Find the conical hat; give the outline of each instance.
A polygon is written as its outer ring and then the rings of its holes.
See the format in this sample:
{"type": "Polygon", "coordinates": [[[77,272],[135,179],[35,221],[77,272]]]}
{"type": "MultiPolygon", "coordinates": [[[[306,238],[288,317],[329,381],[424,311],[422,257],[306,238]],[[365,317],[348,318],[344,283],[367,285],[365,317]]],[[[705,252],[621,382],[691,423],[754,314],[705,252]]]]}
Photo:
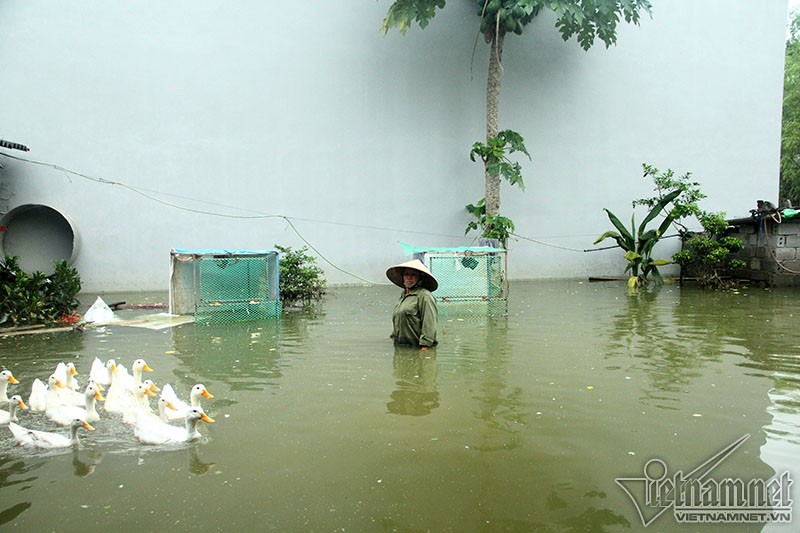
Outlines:
{"type": "Polygon", "coordinates": [[[421,261],[415,259],[410,261],[390,267],[386,273],[388,279],[397,286],[404,288],[403,279],[403,273],[404,269],[408,268],[416,270],[420,272],[420,280],[422,286],[432,292],[438,288],[438,282],[430,271],[421,261]]]}

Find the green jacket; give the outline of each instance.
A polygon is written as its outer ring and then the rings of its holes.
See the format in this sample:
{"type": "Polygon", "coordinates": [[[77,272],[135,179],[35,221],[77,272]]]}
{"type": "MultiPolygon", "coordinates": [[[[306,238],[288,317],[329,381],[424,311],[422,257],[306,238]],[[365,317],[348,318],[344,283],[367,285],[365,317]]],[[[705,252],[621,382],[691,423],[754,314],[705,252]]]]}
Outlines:
{"type": "Polygon", "coordinates": [[[403,292],[393,311],[393,331],[390,337],[398,344],[429,347],[437,344],[436,336],[438,324],[438,312],[434,298],[429,290],[419,287],[410,291],[408,295],[403,292]]]}

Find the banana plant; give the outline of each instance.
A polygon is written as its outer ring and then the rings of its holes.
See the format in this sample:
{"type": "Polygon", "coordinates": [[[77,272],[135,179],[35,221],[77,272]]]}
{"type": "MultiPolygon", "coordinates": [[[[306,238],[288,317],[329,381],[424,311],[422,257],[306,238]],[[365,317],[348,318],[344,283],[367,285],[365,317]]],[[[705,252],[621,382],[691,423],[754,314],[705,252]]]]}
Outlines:
{"type": "Polygon", "coordinates": [[[682,191],[676,190],[666,195],[657,202],[637,228],[635,222],[635,212],[631,217],[631,224],[630,231],[610,210],[603,208],[611,222],[617,231],[611,230],[604,233],[595,240],[594,245],[608,238],[614,239],[619,247],[625,251],[625,258],[628,262],[625,272],[631,271],[628,281],[628,287],[634,288],[642,284],[646,284],[651,274],[656,284],[663,284],[663,279],[657,267],[673,263],[668,259],[653,259],[651,255],[654,247],[676,218],[674,209],[670,210],[657,229],[647,229],[647,225],[657,217],[682,191]]]}

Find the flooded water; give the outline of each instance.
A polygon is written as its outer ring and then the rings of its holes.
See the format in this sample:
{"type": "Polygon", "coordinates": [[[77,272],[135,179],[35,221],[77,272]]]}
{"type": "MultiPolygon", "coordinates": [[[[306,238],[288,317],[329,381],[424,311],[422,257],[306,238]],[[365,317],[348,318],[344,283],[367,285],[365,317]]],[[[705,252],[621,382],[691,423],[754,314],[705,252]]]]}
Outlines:
{"type": "MultiPolygon", "coordinates": [[[[277,321],[202,326],[191,324],[160,330],[120,326],[0,338],[0,366],[10,369],[21,384],[8,386],[27,400],[34,378],[46,379],[59,361],[73,361],[84,380],[94,358],[113,358],[127,366],[143,357],[154,371],[146,375],[160,386],[169,382],[184,398],[193,384],[202,382],[215,397],[202,404],[215,423],[200,426],[201,441],[172,447],[140,444],[119,417],[102,412],[93,432],[83,432],[79,450],[44,451],[16,447],[7,429],[0,427],[0,528],[27,531],[91,531],[119,529],[330,531],[611,531],[644,529],[634,499],[644,502],[644,475],[657,480],[656,465],[665,468],[664,478],[693,471],[744,436],[750,436],[718,462],[706,479],[768,480],[783,473],[800,474],[800,292],[754,288],[721,294],[670,285],[630,297],[622,284],[562,281],[512,283],[506,317],[442,313],[439,347],[422,357],[416,350],[395,350],[388,337],[396,287],[333,288],[315,314],[290,314],[277,321]]],[[[655,519],[657,507],[640,504],[645,520],[653,520],[648,530],[793,531],[800,518],[784,526],[745,523],[723,526],[678,523],[673,504],[655,519]]],[[[42,414],[21,412],[20,425],[52,429],[42,414]]],[[[124,311],[119,315],[129,317],[153,311],[124,311]]]]}

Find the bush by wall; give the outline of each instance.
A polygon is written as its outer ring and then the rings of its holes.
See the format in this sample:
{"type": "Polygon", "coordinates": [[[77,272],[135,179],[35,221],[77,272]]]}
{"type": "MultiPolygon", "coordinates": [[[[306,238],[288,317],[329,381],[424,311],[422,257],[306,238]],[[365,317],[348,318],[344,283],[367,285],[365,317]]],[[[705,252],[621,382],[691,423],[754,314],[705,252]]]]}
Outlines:
{"type": "Polygon", "coordinates": [[[308,248],[304,247],[298,250],[294,250],[290,247],[274,246],[280,253],[280,294],[284,307],[300,304],[306,306],[321,299],[325,293],[326,281],[323,270],[316,263],[316,259],[306,254],[308,248]]]}
{"type": "Polygon", "coordinates": [[[38,271],[30,275],[20,268],[17,257],[9,256],[0,261],[0,327],[12,327],[41,324],[74,323],[78,317],[73,313],[79,304],[76,296],[81,288],[81,280],[76,270],[68,266],[65,261],[60,261],[55,264],[55,273],[49,276],[38,271]]]}

